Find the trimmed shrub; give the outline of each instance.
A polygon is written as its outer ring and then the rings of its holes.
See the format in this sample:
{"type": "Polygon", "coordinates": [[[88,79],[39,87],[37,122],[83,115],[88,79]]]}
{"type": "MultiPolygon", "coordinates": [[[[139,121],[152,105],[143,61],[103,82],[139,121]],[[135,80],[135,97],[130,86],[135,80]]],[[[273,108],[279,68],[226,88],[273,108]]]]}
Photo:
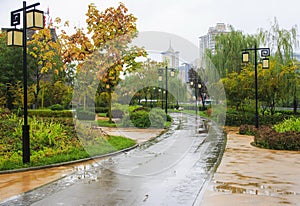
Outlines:
{"type": "Polygon", "coordinates": [[[139,108],[135,108],[132,112],[143,111],[149,112],[150,110],[150,108],[146,107],[137,107],[139,108]]]}
{"type": "MultiPolygon", "coordinates": [[[[230,126],[238,126],[246,124],[250,125],[254,125],[255,121],[255,115],[253,111],[253,113],[233,112],[227,112],[226,115],[226,121],[225,125],[230,126]]],[[[279,113],[275,115],[263,115],[265,116],[259,115],[259,125],[273,125],[281,122],[285,119],[286,119],[291,116],[290,115],[282,114],[279,113]]]]}
{"type": "Polygon", "coordinates": [[[263,126],[258,129],[254,139],[254,144],[259,147],[270,149],[283,150],[295,150],[299,151],[300,149],[300,132],[286,132],[282,133],[276,132],[273,128],[265,126],[263,126]]]}
{"type": "Polygon", "coordinates": [[[90,111],[82,110],[78,110],[76,111],[77,117],[79,120],[95,120],[95,113],[90,111]]]}
{"type": "Polygon", "coordinates": [[[95,113],[107,113],[109,109],[107,108],[109,107],[95,107],[95,113]]]}
{"type": "Polygon", "coordinates": [[[130,118],[131,121],[135,127],[142,128],[149,128],[151,124],[149,117],[149,112],[140,109],[140,110],[135,111],[131,113],[130,118]]]}
{"type": "Polygon", "coordinates": [[[255,135],[256,131],[256,129],[254,125],[241,125],[239,129],[239,134],[246,135],[255,135]]]}
{"type": "Polygon", "coordinates": [[[65,108],[61,105],[59,104],[55,104],[51,106],[50,105],[50,109],[54,111],[57,110],[55,111],[60,111],[64,109],[65,108]]]}
{"type": "Polygon", "coordinates": [[[132,123],[130,119],[130,115],[128,114],[124,115],[124,117],[122,119],[121,125],[124,127],[130,127],[134,126],[132,123]]]}
{"type": "Polygon", "coordinates": [[[150,121],[151,123],[151,127],[158,128],[164,128],[165,123],[167,120],[168,119],[166,114],[165,113],[162,109],[155,108],[151,110],[149,114],[150,121]]]}
{"type": "Polygon", "coordinates": [[[248,124],[249,125],[254,124],[255,120],[255,117],[256,116],[243,113],[229,113],[227,112],[226,116],[226,120],[225,125],[230,126],[239,126],[244,124],[248,124]]]}
{"type": "Polygon", "coordinates": [[[166,115],[164,110],[163,110],[159,108],[153,108],[153,109],[141,107],[136,107],[132,108],[129,108],[129,114],[126,114],[123,116],[121,125],[124,127],[128,127],[132,126],[140,128],[147,128],[151,127],[156,128],[164,128],[165,126],[166,121],[172,121],[172,119],[170,115],[166,115]]]}
{"type": "Polygon", "coordinates": [[[28,110],[28,116],[34,117],[32,116],[45,117],[73,117],[73,112],[70,110],[57,111],[47,110],[28,110]]]}
{"type": "Polygon", "coordinates": [[[123,118],[124,114],[125,113],[121,110],[117,109],[116,110],[112,110],[112,117],[115,118],[123,118]]]}

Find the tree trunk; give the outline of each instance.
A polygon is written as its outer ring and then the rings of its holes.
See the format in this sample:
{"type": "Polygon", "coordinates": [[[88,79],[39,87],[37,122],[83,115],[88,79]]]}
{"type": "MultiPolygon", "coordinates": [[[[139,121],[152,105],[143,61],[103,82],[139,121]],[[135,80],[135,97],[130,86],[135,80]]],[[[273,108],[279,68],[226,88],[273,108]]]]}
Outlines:
{"type": "Polygon", "coordinates": [[[10,86],[12,85],[11,83],[7,83],[6,86],[6,95],[7,99],[6,106],[9,110],[12,110],[13,108],[13,95],[10,91],[10,86]]]}
{"type": "Polygon", "coordinates": [[[86,94],[84,94],[84,101],[83,99],[84,103],[83,101],[83,107],[85,111],[86,109],[86,94]]]}
{"type": "Polygon", "coordinates": [[[108,91],[109,99],[109,111],[108,109],[109,117],[109,122],[112,123],[112,98],[111,91],[108,91]]]}
{"type": "Polygon", "coordinates": [[[274,115],[275,113],[275,100],[273,99],[271,103],[271,105],[270,109],[271,115],[274,115]]]}
{"type": "Polygon", "coordinates": [[[298,104],[297,103],[297,99],[296,95],[294,95],[293,104],[293,111],[296,116],[297,112],[297,108],[298,104]]]}

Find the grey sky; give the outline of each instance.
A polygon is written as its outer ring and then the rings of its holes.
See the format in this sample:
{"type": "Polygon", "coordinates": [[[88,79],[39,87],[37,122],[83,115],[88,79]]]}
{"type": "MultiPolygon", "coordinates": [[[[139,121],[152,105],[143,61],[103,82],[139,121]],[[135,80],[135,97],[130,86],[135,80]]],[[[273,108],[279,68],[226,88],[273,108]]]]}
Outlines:
{"type": "MultiPolygon", "coordinates": [[[[85,14],[89,3],[93,2],[99,10],[103,10],[109,6],[115,6],[121,1],[125,4],[129,11],[135,15],[138,19],[137,25],[139,31],[161,31],[175,34],[187,39],[198,46],[198,37],[206,34],[209,27],[219,22],[232,25],[236,29],[240,30],[250,34],[256,33],[258,28],[269,28],[275,16],[278,20],[279,24],[282,28],[289,29],[293,26],[300,23],[300,1],[296,0],[249,0],[247,1],[241,0],[180,0],[176,1],[172,0],[78,0],[40,0],[41,5],[39,9],[46,11],[48,6],[50,9],[50,13],[53,19],[58,16],[65,20],[69,20],[72,26],[79,26],[83,27],[85,23],[85,14]]],[[[9,27],[10,21],[10,11],[21,8],[23,2],[19,0],[0,0],[1,4],[0,9],[0,27],[9,27]]],[[[38,2],[38,0],[28,0],[27,5],[38,2]]]]}

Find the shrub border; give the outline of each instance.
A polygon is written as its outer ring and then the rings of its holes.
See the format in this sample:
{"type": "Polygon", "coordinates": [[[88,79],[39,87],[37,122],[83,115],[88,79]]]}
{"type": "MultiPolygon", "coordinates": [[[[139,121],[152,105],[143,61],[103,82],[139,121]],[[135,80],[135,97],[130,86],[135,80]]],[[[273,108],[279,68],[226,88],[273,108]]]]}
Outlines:
{"type": "Polygon", "coordinates": [[[271,127],[273,126],[261,126],[261,127],[257,129],[252,125],[241,125],[239,129],[239,133],[243,135],[250,135],[254,136],[254,141],[250,144],[258,148],[277,150],[298,151],[300,151],[300,132],[282,132],[284,133],[277,132],[271,127]]]}

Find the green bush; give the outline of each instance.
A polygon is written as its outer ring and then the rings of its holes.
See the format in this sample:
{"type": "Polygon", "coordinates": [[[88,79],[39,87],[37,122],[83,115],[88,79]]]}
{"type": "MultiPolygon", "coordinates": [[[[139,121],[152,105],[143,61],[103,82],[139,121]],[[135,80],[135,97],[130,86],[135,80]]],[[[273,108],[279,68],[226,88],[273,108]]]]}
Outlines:
{"type": "Polygon", "coordinates": [[[239,128],[239,134],[246,135],[255,135],[256,131],[256,129],[254,125],[241,125],[239,128]]]}
{"type": "Polygon", "coordinates": [[[151,127],[158,128],[164,128],[167,121],[169,122],[172,120],[170,115],[166,115],[164,110],[157,108],[153,108],[151,111],[149,108],[139,107],[131,111],[129,115],[125,115],[123,119],[122,120],[122,126],[126,127],[130,126],[134,126],[140,128],[147,128],[151,127]]]}
{"type": "Polygon", "coordinates": [[[101,113],[107,113],[109,109],[107,108],[109,107],[95,107],[95,113],[98,113],[96,114],[101,113]]]}
{"type": "MultiPolygon", "coordinates": [[[[115,118],[123,118],[124,114],[125,113],[121,110],[117,109],[113,110],[112,111],[112,117],[115,118]]],[[[108,118],[108,113],[107,116],[108,118]]]]}
{"type": "Polygon", "coordinates": [[[165,124],[165,122],[169,120],[170,121],[171,121],[171,117],[168,115],[166,115],[164,110],[156,108],[155,108],[150,111],[149,116],[151,123],[151,127],[160,128],[164,128],[165,124]]]}
{"type": "Polygon", "coordinates": [[[289,131],[296,132],[300,132],[300,118],[292,117],[293,118],[286,119],[282,122],[275,125],[274,124],[274,129],[278,132],[291,132],[289,131]]]}
{"type": "MultiPolygon", "coordinates": [[[[254,112],[250,113],[250,112],[245,113],[241,112],[231,111],[226,113],[226,120],[225,125],[227,126],[231,126],[250,125],[254,125],[255,123],[255,114],[254,112]]],[[[259,125],[273,125],[283,121],[284,120],[291,116],[289,115],[278,113],[275,115],[259,115],[259,125]]]]}
{"type": "Polygon", "coordinates": [[[134,109],[133,108],[132,112],[143,111],[149,112],[150,110],[150,108],[146,107],[138,107],[134,109]]]}
{"type": "Polygon", "coordinates": [[[257,131],[255,135],[254,142],[255,145],[259,147],[270,149],[283,150],[296,150],[296,151],[300,150],[300,132],[285,132],[283,133],[277,132],[272,128],[268,126],[261,126],[257,131]]]}
{"type": "Polygon", "coordinates": [[[139,109],[141,110],[135,110],[135,111],[131,113],[130,118],[131,121],[135,127],[142,128],[149,128],[151,124],[149,117],[149,112],[139,109]]]}
{"type": "Polygon", "coordinates": [[[34,117],[32,116],[45,117],[73,117],[73,112],[70,110],[55,111],[49,110],[28,110],[28,116],[34,117]]]}
{"type": "Polygon", "coordinates": [[[134,126],[130,119],[130,115],[129,114],[125,114],[122,119],[121,126],[126,127],[130,127],[134,126]]]}
{"type": "Polygon", "coordinates": [[[249,125],[254,124],[255,120],[255,118],[254,114],[240,113],[231,113],[227,112],[226,117],[225,125],[228,126],[238,126],[246,124],[249,125]]]}
{"type": "Polygon", "coordinates": [[[76,111],[77,119],[82,120],[95,120],[95,113],[87,110],[78,110],[76,111]]]}
{"type": "Polygon", "coordinates": [[[62,105],[58,104],[55,104],[51,106],[50,107],[51,110],[57,110],[55,111],[59,110],[58,111],[64,110],[64,107],[62,105]]]}

